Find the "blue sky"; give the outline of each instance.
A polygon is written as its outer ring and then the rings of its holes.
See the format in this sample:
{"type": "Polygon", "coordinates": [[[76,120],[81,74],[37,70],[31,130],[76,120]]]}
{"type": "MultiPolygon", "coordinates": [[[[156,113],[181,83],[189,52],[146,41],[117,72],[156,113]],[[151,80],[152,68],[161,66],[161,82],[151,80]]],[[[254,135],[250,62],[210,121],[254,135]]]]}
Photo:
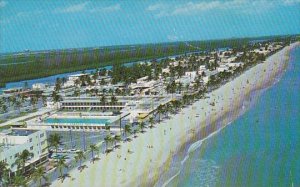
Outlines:
{"type": "Polygon", "coordinates": [[[202,40],[222,38],[300,33],[300,0],[254,0],[250,1],[242,0],[210,0],[186,1],[182,0],[156,1],[140,1],[136,0],[110,1],[102,0],[86,1],[66,0],[62,1],[54,0],[49,1],[37,0],[0,0],[0,52],[11,52],[22,51],[26,49],[35,50],[103,46],[111,45],[145,43],[151,43],[190,40],[202,40]]]}

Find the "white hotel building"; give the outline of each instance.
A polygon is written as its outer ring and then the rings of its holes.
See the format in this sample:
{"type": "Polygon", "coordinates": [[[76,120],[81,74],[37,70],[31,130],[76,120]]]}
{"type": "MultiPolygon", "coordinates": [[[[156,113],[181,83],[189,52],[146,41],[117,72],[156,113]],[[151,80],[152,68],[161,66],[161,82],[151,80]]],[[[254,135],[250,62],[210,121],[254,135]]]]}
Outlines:
{"type": "Polygon", "coordinates": [[[15,162],[18,157],[24,150],[28,150],[31,153],[34,155],[26,162],[25,166],[25,170],[30,170],[30,165],[34,165],[34,166],[42,164],[46,162],[48,157],[47,140],[46,136],[46,132],[41,130],[16,129],[3,130],[5,131],[0,132],[0,161],[6,162],[10,168],[13,173],[17,170],[17,166],[15,162]]]}

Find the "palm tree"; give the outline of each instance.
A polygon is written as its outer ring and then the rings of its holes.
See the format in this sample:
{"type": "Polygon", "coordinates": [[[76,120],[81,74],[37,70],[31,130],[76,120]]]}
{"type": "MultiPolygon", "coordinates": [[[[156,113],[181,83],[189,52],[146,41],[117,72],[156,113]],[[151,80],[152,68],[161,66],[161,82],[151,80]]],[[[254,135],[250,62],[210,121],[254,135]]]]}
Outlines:
{"type": "Polygon", "coordinates": [[[127,138],[127,133],[130,134],[132,133],[131,125],[127,124],[126,124],[124,128],[125,137],[125,141],[129,140],[127,138]]]}
{"type": "Polygon", "coordinates": [[[164,108],[164,111],[166,115],[167,119],[169,116],[168,115],[170,111],[171,113],[173,109],[171,104],[169,103],[168,102],[164,108]]]}
{"type": "Polygon", "coordinates": [[[42,187],[42,180],[43,178],[46,182],[48,179],[46,176],[46,172],[44,167],[39,167],[36,169],[35,170],[32,175],[34,181],[39,182],[39,186],[42,187]]]}
{"type": "Polygon", "coordinates": [[[138,129],[134,129],[133,132],[134,138],[137,138],[139,136],[135,135],[140,131],[138,129]]]}
{"type": "Polygon", "coordinates": [[[35,107],[33,108],[36,108],[37,101],[38,101],[37,97],[33,96],[35,97],[31,97],[30,100],[31,105],[35,107]]]}
{"type": "Polygon", "coordinates": [[[157,113],[159,114],[159,123],[161,120],[161,114],[165,113],[164,112],[164,105],[159,105],[157,109],[157,113]]]}
{"type": "Polygon", "coordinates": [[[16,97],[15,96],[11,96],[7,99],[9,99],[9,104],[13,105],[14,106],[16,101],[16,97]],[[11,104],[11,103],[12,103],[13,104],[11,104]]]}
{"type": "Polygon", "coordinates": [[[81,83],[80,79],[76,79],[74,82],[75,86],[78,87],[81,83]]]}
{"type": "Polygon", "coordinates": [[[42,100],[43,106],[46,106],[47,98],[46,96],[42,95],[42,100]]]}
{"type": "Polygon", "coordinates": [[[117,143],[121,141],[121,136],[119,135],[115,135],[114,138],[115,149],[117,147],[117,143]]]}
{"type": "Polygon", "coordinates": [[[95,160],[94,156],[94,152],[100,151],[99,150],[99,149],[95,144],[91,144],[89,147],[89,149],[92,154],[92,160],[93,164],[95,160]]]}
{"type": "Polygon", "coordinates": [[[111,96],[113,95],[113,91],[110,87],[109,91],[108,91],[111,96]]]}
{"type": "Polygon", "coordinates": [[[55,134],[51,134],[48,139],[49,145],[49,147],[51,147],[55,148],[56,152],[57,155],[57,153],[58,147],[62,144],[61,139],[61,138],[56,132],[55,134]]]}
{"type": "Polygon", "coordinates": [[[13,179],[13,186],[23,187],[27,187],[27,181],[25,177],[21,175],[16,175],[13,179]]]}
{"type": "Polygon", "coordinates": [[[151,117],[149,118],[150,128],[154,128],[154,122],[155,124],[154,120],[154,119],[155,118],[151,117]]]}
{"type": "Polygon", "coordinates": [[[101,99],[100,97],[100,101],[101,105],[105,105],[106,103],[106,99],[105,95],[102,95],[101,99]]]}
{"type": "Polygon", "coordinates": [[[109,141],[110,143],[112,138],[110,134],[108,134],[104,139],[106,146],[106,151],[105,152],[109,151],[108,150],[108,147],[109,141]]]}
{"type": "Polygon", "coordinates": [[[61,100],[61,97],[57,92],[53,91],[52,96],[52,98],[55,103],[61,100]]]}
{"type": "Polygon", "coordinates": [[[4,103],[2,106],[2,110],[5,114],[7,112],[8,108],[4,103]]]}
{"type": "Polygon", "coordinates": [[[141,129],[141,133],[142,133],[146,132],[144,131],[145,125],[145,124],[146,123],[142,122],[140,123],[139,124],[139,128],[141,129]]]}
{"type": "Polygon", "coordinates": [[[180,82],[179,81],[177,88],[178,92],[181,93],[183,86],[184,85],[180,82]]]}
{"type": "Polygon", "coordinates": [[[103,77],[100,82],[100,85],[105,85],[106,83],[103,77]]]}
{"type": "Polygon", "coordinates": [[[86,159],[86,158],[83,151],[80,151],[76,153],[75,159],[77,162],[78,160],[80,164],[78,169],[82,168],[82,160],[85,159],[86,159]]]}
{"type": "Polygon", "coordinates": [[[80,89],[76,88],[74,92],[74,96],[79,97],[80,95],[80,89]]]}
{"type": "Polygon", "coordinates": [[[118,100],[117,99],[113,94],[111,97],[111,103],[112,105],[116,104],[118,100]]]}
{"type": "Polygon", "coordinates": [[[25,149],[26,150],[23,150],[16,160],[16,162],[15,162],[18,166],[18,168],[22,167],[22,171],[23,169],[22,173],[25,173],[25,167],[26,161],[30,159],[33,155],[34,154],[29,152],[29,151],[25,149]]]}
{"type": "Polygon", "coordinates": [[[60,178],[64,179],[62,178],[64,178],[63,169],[68,167],[68,165],[66,163],[66,156],[64,155],[57,160],[57,166],[59,169],[60,174],[60,178]]]}
{"type": "Polygon", "coordinates": [[[22,105],[21,101],[19,100],[17,100],[16,102],[16,106],[18,109],[19,114],[20,113],[20,109],[22,105]]]}
{"type": "Polygon", "coordinates": [[[183,99],[182,97],[183,103],[184,105],[189,104],[190,100],[189,102],[190,99],[188,95],[183,95],[183,99]]]}
{"type": "Polygon", "coordinates": [[[10,179],[10,175],[11,171],[8,167],[8,166],[7,162],[3,161],[0,161],[0,184],[4,184],[5,187],[8,183],[9,185],[10,179]]]}

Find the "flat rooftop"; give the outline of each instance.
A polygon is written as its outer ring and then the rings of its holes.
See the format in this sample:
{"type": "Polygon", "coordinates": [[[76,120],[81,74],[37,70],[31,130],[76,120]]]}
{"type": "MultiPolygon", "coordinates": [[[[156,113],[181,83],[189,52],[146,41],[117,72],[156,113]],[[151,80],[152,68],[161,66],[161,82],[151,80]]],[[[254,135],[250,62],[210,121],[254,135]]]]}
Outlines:
{"type": "Polygon", "coordinates": [[[12,136],[27,136],[34,133],[38,131],[39,130],[33,130],[17,129],[11,129],[3,131],[0,133],[0,137],[1,135],[12,136]]]}

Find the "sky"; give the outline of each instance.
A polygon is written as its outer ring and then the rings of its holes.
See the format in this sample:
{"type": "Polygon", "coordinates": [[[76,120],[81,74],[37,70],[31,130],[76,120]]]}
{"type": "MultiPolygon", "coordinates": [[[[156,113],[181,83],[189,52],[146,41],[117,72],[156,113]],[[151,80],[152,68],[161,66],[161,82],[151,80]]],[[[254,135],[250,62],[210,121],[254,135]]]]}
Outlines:
{"type": "Polygon", "coordinates": [[[40,50],[89,47],[165,42],[214,39],[288,34],[300,34],[300,0],[197,0],[186,1],[182,0],[167,0],[163,1],[139,0],[97,0],[89,1],[67,0],[53,0],[49,1],[39,0],[0,0],[0,53],[30,50],[40,50]]]}

